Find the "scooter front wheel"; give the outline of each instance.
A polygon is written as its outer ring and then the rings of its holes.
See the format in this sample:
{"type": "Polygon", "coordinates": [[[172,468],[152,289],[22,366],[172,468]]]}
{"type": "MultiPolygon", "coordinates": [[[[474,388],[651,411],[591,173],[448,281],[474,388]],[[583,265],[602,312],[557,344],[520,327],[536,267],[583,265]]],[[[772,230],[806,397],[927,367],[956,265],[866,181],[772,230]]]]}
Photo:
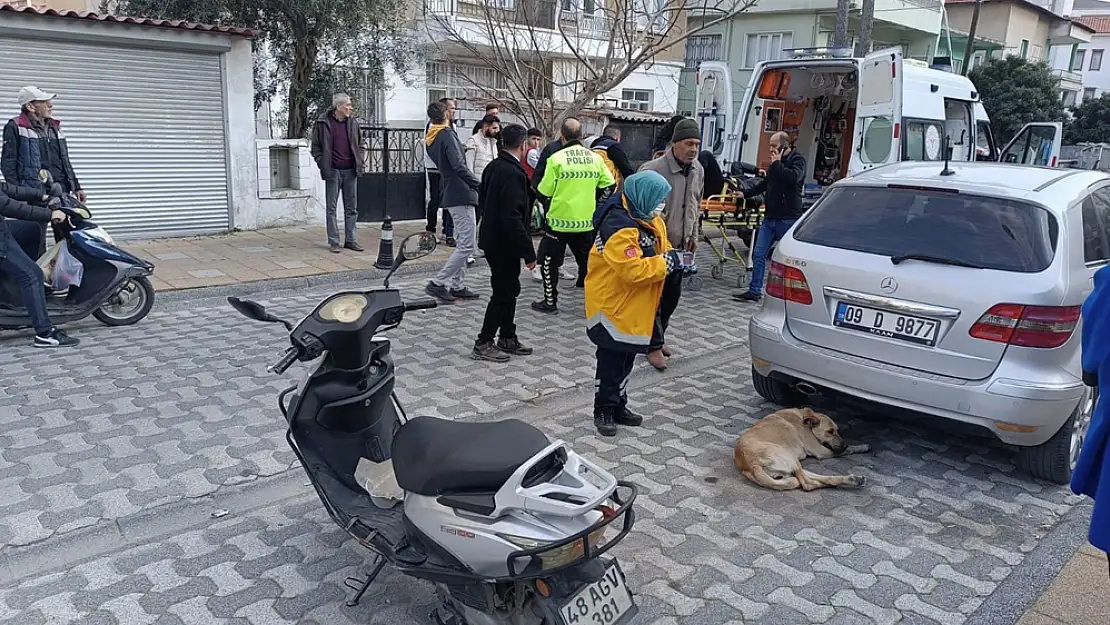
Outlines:
{"type": "Polygon", "coordinates": [[[148,278],[141,276],[127,279],[122,285],[119,291],[103,303],[93,314],[96,319],[109,326],[124,326],[133,325],[147,316],[153,306],[155,291],[148,278]]]}

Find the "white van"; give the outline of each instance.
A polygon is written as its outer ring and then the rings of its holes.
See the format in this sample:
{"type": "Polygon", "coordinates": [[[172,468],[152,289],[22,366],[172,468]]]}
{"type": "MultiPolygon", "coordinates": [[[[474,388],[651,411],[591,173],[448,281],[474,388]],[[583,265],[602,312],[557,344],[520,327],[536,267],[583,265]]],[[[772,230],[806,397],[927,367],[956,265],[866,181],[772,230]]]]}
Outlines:
{"type": "Polygon", "coordinates": [[[883,164],[904,160],[943,161],[945,144],[951,145],[951,161],[988,160],[1056,166],[1062,131],[1059,123],[1029,124],[1001,151],[997,150],[987,114],[974,85],[967,77],[929,67],[923,62],[904,58],[900,49],[881,49],[861,59],[847,56],[848,50],[824,49],[787,50],[793,58],[759,63],[755,66],[739,115],[733,116],[730,70],[726,63],[705,62],[699,67],[697,105],[704,145],[727,165],[740,160],[766,169],[769,164],[769,138],[774,132],[786,130],[807,162],[807,195],[816,194],[837,180],[883,164]]]}

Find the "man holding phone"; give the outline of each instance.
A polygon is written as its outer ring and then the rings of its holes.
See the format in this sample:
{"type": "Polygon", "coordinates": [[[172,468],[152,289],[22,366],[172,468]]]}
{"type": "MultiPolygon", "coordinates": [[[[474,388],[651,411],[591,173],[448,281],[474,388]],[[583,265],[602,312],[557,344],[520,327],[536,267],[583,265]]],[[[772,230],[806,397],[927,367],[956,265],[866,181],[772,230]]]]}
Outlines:
{"type": "Polygon", "coordinates": [[[781,239],[803,213],[802,201],[806,164],[805,159],[793,149],[788,134],[780,131],[773,134],[770,140],[771,163],[767,170],[759,170],[762,182],[754,188],[752,194],[763,193],[765,198],[765,212],[763,221],[757,231],[753,253],[753,272],[748,291],[732,295],[735,300],[745,302],[760,302],[766,266],[772,245],[781,239]]]}

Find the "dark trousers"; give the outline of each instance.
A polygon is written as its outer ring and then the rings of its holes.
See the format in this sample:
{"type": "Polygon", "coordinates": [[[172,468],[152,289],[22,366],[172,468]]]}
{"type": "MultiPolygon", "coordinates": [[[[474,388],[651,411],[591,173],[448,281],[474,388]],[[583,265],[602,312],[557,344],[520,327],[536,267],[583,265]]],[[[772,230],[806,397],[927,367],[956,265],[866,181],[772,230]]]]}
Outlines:
{"type": "Polygon", "coordinates": [[[627,405],[627,386],[635,361],[637,353],[604,348],[599,346],[596,352],[595,394],[594,401],[595,412],[601,409],[618,409],[627,405]]]}
{"type": "Polygon", "coordinates": [[[578,266],[577,286],[583,285],[587,270],[590,249],[593,244],[594,236],[592,232],[557,232],[548,230],[544,235],[538,249],[538,264],[540,268],[543,286],[544,302],[551,306],[557,305],[559,271],[563,264],[566,250],[569,246],[578,266]]]}
{"type": "Polygon", "coordinates": [[[15,277],[19,285],[24,306],[26,307],[36,334],[45,335],[53,328],[47,313],[43,272],[36,262],[29,257],[21,245],[21,240],[27,241],[32,233],[37,238],[41,231],[37,223],[6,220],[7,229],[0,236],[6,236],[6,257],[0,259],[0,272],[15,277]]]}
{"type": "Polygon", "coordinates": [[[488,302],[481,331],[478,337],[478,343],[490,343],[499,335],[501,339],[511,339],[516,338],[515,316],[517,300],[521,290],[520,278],[521,268],[521,259],[511,256],[491,255],[487,253],[486,257],[491,273],[490,281],[492,292],[488,302]]]}
{"type": "MultiPolygon", "coordinates": [[[[428,170],[427,175],[429,187],[429,201],[426,208],[427,222],[426,231],[433,233],[436,231],[442,196],[441,177],[440,172],[428,170]]],[[[443,236],[447,238],[453,238],[454,231],[452,217],[448,211],[443,211],[443,236]]]]}
{"type": "Polygon", "coordinates": [[[663,348],[665,341],[665,335],[671,317],[677,308],[681,296],[684,273],[680,271],[676,271],[668,276],[665,281],[660,303],[658,308],[649,351],[655,351],[663,348]]]}

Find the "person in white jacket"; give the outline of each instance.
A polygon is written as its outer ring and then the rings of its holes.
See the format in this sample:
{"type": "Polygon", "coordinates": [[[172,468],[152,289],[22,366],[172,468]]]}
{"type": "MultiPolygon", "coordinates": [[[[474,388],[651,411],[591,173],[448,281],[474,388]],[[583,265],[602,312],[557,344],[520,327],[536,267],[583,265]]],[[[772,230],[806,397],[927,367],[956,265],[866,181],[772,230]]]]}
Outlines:
{"type": "MultiPolygon", "coordinates": [[[[500,119],[494,115],[488,114],[483,117],[479,130],[468,139],[465,145],[465,157],[468,168],[480,181],[487,165],[498,157],[499,151],[500,119]]],[[[481,210],[482,203],[479,199],[479,209],[477,216],[479,223],[482,217],[481,210]]],[[[467,263],[474,264],[474,258],[469,258],[467,263]]],[[[481,249],[478,256],[482,255],[481,249]]]]}
{"type": "Polygon", "coordinates": [[[500,121],[498,117],[491,115],[486,115],[482,120],[481,129],[467,140],[465,145],[467,165],[475,176],[480,180],[486,166],[498,156],[498,142],[500,130],[500,121]]]}

